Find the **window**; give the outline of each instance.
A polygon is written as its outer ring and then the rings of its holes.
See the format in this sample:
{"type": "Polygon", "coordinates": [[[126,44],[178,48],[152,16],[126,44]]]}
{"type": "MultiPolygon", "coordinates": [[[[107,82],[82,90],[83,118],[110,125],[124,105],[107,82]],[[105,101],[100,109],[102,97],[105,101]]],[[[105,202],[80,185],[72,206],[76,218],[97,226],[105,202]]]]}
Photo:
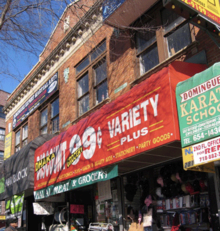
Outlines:
{"type": "Polygon", "coordinates": [[[100,103],[102,101],[108,97],[108,91],[107,78],[106,65],[106,61],[107,60],[103,59],[93,68],[94,74],[94,80],[95,84],[94,88],[96,93],[96,104],[100,103]]]}
{"type": "Polygon", "coordinates": [[[47,108],[46,108],[41,112],[40,117],[40,134],[53,134],[59,132],[59,98],[56,99],[52,101],[52,102],[48,104],[47,108]]]}
{"type": "Polygon", "coordinates": [[[22,129],[22,146],[23,146],[27,145],[28,141],[28,125],[26,124],[22,129]]]}
{"type": "Polygon", "coordinates": [[[0,105],[0,118],[4,118],[5,120],[5,115],[3,111],[3,107],[4,106],[0,105]]]}
{"type": "Polygon", "coordinates": [[[5,140],[5,129],[4,128],[0,128],[0,140],[3,141],[5,140]]]}
{"type": "Polygon", "coordinates": [[[26,124],[22,127],[17,131],[16,130],[15,137],[15,152],[19,151],[21,148],[28,144],[28,124],[26,124]]]}
{"type": "Polygon", "coordinates": [[[137,49],[140,66],[140,75],[142,75],[146,72],[151,69],[155,66],[159,64],[159,59],[157,46],[156,39],[156,30],[154,29],[155,27],[153,19],[152,21],[148,22],[146,28],[152,28],[146,31],[144,30],[142,31],[137,33],[137,49]]]}
{"type": "Polygon", "coordinates": [[[106,42],[104,41],[91,52],[88,56],[83,59],[83,61],[76,66],[76,74],[78,74],[77,79],[77,86],[78,108],[78,116],[80,116],[86,112],[92,107],[101,102],[108,97],[108,92],[107,71],[107,67],[105,55],[106,53],[106,42]]]}
{"type": "Polygon", "coordinates": [[[167,9],[162,10],[162,20],[164,27],[165,33],[165,37],[167,42],[168,56],[170,57],[180,50],[188,45],[192,42],[191,38],[191,34],[189,26],[189,24],[181,25],[181,24],[184,20],[184,18],[178,15],[174,12],[167,9]]]}
{"type": "Polygon", "coordinates": [[[88,73],[86,73],[80,80],[79,78],[78,85],[78,101],[79,115],[81,115],[87,111],[89,110],[89,80],[88,73]]]}
{"type": "Polygon", "coordinates": [[[53,134],[59,131],[59,98],[57,98],[51,105],[51,114],[52,130],[52,134],[53,134]]]}
{"type": "Polygon", "coordinates": [[[15,138],[15,152],[19,151],[20,149],[20,129],[17,133],[16,131],[15,138]]]}
{"type": "Polygon", "coordinates": [[[41,112],[41,116],[40,125],[41,128],[40,129],[41,132],[39,133],[43,134],[47,134],[47,128],[48,114],[48,109],[46,108],[45,110],[41,112]]]}

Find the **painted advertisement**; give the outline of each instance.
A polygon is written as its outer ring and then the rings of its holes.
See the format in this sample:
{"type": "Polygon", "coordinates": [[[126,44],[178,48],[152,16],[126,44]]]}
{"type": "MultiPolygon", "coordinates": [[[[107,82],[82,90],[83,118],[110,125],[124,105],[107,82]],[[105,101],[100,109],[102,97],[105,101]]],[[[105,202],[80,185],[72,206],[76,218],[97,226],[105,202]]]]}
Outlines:
{"type": "Polygon", "coordinates": [[[190,146],[190,145],[216,137],[220,135],[220,63],[216,63],[211,67],[187,80],[178,84],[176,90],[176,94],[178,110],[179,123],[180,127],[181,141],[182,147],[190,146]]]}
{"type": "Polygon", "coordinates": [[[23,207],[24,199],[24,192],[20,195],[15,195],[9,199],[6,200],[5,208],[6,220],[8,219],[12,219],[17,218],[22,216],[23,207]]]}
{"type": "Polygon", "coordinates": [[[5,145],[4,156],[4,160],[5,160],[11,156],[11,152],[12,138],[12,132],[10,132],[10,133],[6,135],[5,140],[5,145]]]}
{"type": "Polygon", "coordinates": [[[192,168],[195,170],[199,171],[210,172],[214,173],[215,172],[214,161],[220,160],[220,137],[218,137],[187,147],[182,150],[183,160],[184,169],[186,170],[192,168]]]}
{"type": "Polygon", "coordinates": [[[190,77],[177,71],[179,69],[196,73],[198,66],[201,71],[201,65],[186,64],[184,68],[182,62],[178,62],[163,69],[115,100],[101,108],[71,127],[66,131],[55,137],[51,140],[38,148],[35,153],[35,180],[34,189],[38,190],[68,179],[99,169],[140,153],[173,141],[180,139],[179,134],[176,109],[175,92],[176,83],[190,77]]]}
{"type": "Polygon", "coordinates": [[[28,99],[14,115],[13,118],[13,129],[19,125],[24,120],[45,101],[53,94],[57,91],[58,87],[58,73],[55,73],[52,78],[51,78],[34,94],[28,99]]]}
{"type": "Polygon", "coordinates": [[[215,23],[219,25],[220,27],[220,7],[219,0],[178,0],[178,1],[183,3],[187,5],[189,7],[197,11],[198,13],[203,15],[210,20],[215,23]]]}

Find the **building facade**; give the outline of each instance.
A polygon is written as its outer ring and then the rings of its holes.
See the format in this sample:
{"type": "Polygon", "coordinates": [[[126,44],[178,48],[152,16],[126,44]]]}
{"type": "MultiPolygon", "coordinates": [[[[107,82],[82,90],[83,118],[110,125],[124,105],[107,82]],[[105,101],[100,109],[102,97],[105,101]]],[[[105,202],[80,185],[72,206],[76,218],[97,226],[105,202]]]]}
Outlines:
{"type": "MultiPolygon", "coordinates": [[[[6,101],[9,95],[10,94],[6,92],[1,90],[0,93],[0,110],[1,108],[0,117],[0,154],[0,166],[2,165],[4,158],[4,153],[5,135],[5,124],[6,126],[5,117],[6,117],[4,113],[3,109],[6,103],[6,101]]],[[[2,201],[0,203],[0,227],[4,227],[5,225],[5,203],[6,202],[2,201]]],[[[1,175],[0,180],[1,184],[0,189],[1,187],[0,192],[4,186],[4,183],[2,178],[3,174],[2,170],[0,170],[1,172],[0,177],[1,175]]]]}
{"type": "Polygon", "coordinates": [[[5,175],[5,196],[6,202],[13,196],[24,192],[24,206],[25,216],[20,217],[20,230],[69,230],[98,229],[88,225],[94,222],[110,223],[116,230],[130,229],[132,224],[140,218],[142,227],[151,227],[155,230],[171,230],[173,226],[201,230],[218,230],[219,225],[218,212],[218,193],[216,187],[217,174],[204,172],[183,171],[182,154],[175,96],[176,85],[220,61],[218,34],[212,29],[210,21],[204,28],[202,19],[198,22],[198,15],[172,1],[143,1],[139,3],[130,0],[120,1],[102,1],[80,0],[72,3],[66,8],[43,51],[40,56],[39,61],[9,97],[4,108],[6,115],[6,136],[9,141],[6,148],[4,167],[5,175]],[[153,223],[146,223],[144,218],[147,213],[149,194],[153,201],[153,223]],[[10,169],[11,161],[22,163],[21,157],[26,160],[25,164],[10,169]],[[45,213],[38,207],[48,208],[45,213]]]}

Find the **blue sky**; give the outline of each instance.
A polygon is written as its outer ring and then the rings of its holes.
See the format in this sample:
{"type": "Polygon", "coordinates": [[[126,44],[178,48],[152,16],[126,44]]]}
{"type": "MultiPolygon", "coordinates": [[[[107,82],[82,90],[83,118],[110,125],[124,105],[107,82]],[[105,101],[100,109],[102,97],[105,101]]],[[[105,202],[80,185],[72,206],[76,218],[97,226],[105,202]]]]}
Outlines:
{"type": "Polygon", "coordinates": [[[10,61],[8,64],[8,68],[10,71],[15,77],[1,77],[2,81],[0,81],[0,89],[5,91],[9,93],[12,93],[19,84],[23,78],[27,75],[32,68],[38,61],[39,58],[37,57],[33,54],[28,54],[24,52],[20,52],[12,50],[8,53],[12,61],[14,62],[11,63],[10,61]]]}
{"type": "MultiPolygon", "coordinates": [[[[5,91],[9,93],[12,93],[24,78],[31,70],[36,63],[38,62],[40,53],[42,52],[44,47],[36,47],[36,50],[39,50],[38,55],[26,52],[19,50],[14,47],[8,48],[8,46],[5,46],[6,51],[8,57],[5,57],[4,64],[4,68],[6,72],[12,74],[12,76],[9,76],[1,75],[0,80],[0,89],[5,91]]],[[[43,35],[48,34],[48,39],[55,27],[58,20],[58,18],[50,17],[50,15],[48,15],[49,17],[48,24],[43,24],[45,28],[44,28],[47,32],[43,35]]],[[[57,15],[61,16],[66,6],[64,1],[55,1],[52,5],[53,9],[56,13],[57,15]]],[[[44,40],[45,44],[49,40],[44,40]]],[[[0,44],[3,45],[4,48],[4,44],[0,44]]]]}

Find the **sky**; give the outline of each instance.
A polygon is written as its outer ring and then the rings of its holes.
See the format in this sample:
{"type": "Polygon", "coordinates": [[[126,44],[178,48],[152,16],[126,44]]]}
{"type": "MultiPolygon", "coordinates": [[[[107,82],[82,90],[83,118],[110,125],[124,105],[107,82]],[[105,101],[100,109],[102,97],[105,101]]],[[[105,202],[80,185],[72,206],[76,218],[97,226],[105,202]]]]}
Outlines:
{"type": "MultiPolygon", "coordinates": [[[[12,93],[24,78],[38,62],[39,58],[40,53],[42,52],[44,47],[38,47],[39,53],[39,54],[32,54],[22,51],[18,50],[13,47],[11,47],[11,49],[7,47],[7,56],[8,54],[7,60],[5,57],[4,65],[6,65],[6,70],[8,70],[8,73],[12,74],[14,76],[0,76],[0,89],[9,93],[12,93]]],[[[45,42],[45,46],[48,40],[57,23],[58,19],[57,17],[55,20],[53,16],[53,20],[49,19],[51,23],[48,23],[48,25],[44,25],[48,33],[48,38],[45,42]]],[[[64,2],[57,0],[58,5],[53,5],[54,10],[59,17],[61,16],[63,12],[66,7],[65,1],[62,1],[64,2]]],[[[67,2],[68,4],[74,0],[71,1],[67,2]]]]}
{"type": "Polygon", "coordinates": [[[29,54],[22,52],[14,51],[12,50],[8,53],[10,57],[14,62],[15,63],[8,63],[8,69],[10,69],[10,72],[17,77],[3,77],[1,82],[0,80],[0,89],[5,91],[9,93],[12,93],[16,88],[24,77],[27,75],[34,65],[38,62],[39,58],[33,54],[29,54]]]}

